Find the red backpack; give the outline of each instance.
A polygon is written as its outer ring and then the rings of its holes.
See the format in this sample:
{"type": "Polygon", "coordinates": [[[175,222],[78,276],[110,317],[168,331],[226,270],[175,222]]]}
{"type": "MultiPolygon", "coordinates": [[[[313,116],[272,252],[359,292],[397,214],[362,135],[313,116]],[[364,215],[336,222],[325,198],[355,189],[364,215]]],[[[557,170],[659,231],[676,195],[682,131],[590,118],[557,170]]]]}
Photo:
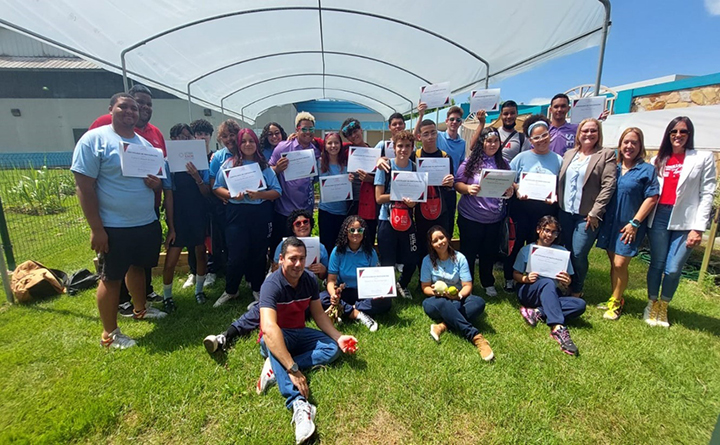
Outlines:
{"type": "MultiPolygon", "coordinates": [[[[438,219],[442,212],[443,207],[442,204],[442,200],[439,189],[439,186],[428,186],[427,193],[427,198],[426,202],[420,203],[420,210],[424,220],[431,221],[438,219]]],[[[422,149],[417,149],[415,152],[416,159],[422,156],[422,149]]],[[[447,157],[446,152],[439,150],[443,157],[447,157]]]]}

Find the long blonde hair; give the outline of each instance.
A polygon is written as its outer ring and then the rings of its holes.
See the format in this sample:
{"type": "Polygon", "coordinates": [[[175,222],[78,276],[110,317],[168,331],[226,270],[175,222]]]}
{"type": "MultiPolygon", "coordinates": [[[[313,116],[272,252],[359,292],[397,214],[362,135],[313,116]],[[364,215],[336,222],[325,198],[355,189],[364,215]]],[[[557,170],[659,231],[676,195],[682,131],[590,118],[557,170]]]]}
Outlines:
{"type": "Polygon", "coordinates": [[[617,157],[617,162],[621,164],[622,160],[621,147],[623,139],[630,133],[635,133],[639,140],[640,146],[640,150],[638,154],[634,160],[636,162],[640,159],[644,160],[647,154],[644,143],[644,135],[641,129],[634,127],[629,127],[623,131],[620,137],[618,142],[617,157]]]}

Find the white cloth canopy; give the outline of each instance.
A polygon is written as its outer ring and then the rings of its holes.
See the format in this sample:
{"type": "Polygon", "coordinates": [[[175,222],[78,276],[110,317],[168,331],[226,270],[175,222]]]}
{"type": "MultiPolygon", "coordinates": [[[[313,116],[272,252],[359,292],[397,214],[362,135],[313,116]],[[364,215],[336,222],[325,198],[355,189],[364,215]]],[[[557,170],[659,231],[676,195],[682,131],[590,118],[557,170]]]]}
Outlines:
{"type": "Polygon", "coordinates": [[[619,138],[623,131],[629,127],[638,127],[643,131],[645,147],[649,149],[658,149],[665,134],[665,130],[670,121],[679,116],[688,116],[692,122],[695,130],[694,139],[694,145],[695,149],[720,150],[720,108],[720,105],[702,106],[620,114],[610,116],[603,124],[603,145],[608,148],[618,148],[619,138]]]}
{"type": "Polygon", "coordinates": [[[123,51],[130,78],[182,97],[190,90],[194,101],[211,108],[224,108],[252,119],[271,106],[322,98],[346,100],[364,105],[388,117],[393,111],[408,112],[417,102],[421,85],[449,81],[453,94],[484,87],[487,78],[492,83],[554,58],[600,44],[606,9],[599,0],[424,1],[258,0],[155,0],[151,1],[43,0],[0,0],[0,21],[2,25],[43,40],[93,62],[110,71],[121,73],[123,51]]]}

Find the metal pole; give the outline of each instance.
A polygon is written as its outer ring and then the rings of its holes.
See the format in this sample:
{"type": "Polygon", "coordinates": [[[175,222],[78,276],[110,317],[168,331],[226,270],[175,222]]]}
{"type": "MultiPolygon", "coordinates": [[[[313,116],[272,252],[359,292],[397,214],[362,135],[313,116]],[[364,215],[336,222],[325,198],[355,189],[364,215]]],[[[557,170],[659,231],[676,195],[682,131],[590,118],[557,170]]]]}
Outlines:
{"type": "Polygon", "coordinates": [[[14,298],[11,287],[10,282],[7,266],[5,260],[4,255],[0,254],[0,275],[2,279],[3,283],[4,290],[6,294],[7,301],[12,304],[14,302],[14,298]]]}
{"type": "Polygon", "coordinates": [[[129,86],[127,74],[127,70],[125,57],[126,51],[121,52],[121,64],[123,81],[124,91],[127,93],[129,90],[129,86]]]}
{"type": "Polygon", "coordinates": [[[0,197],[0,239],[7,263],[13,271],[16,267],[16,262],[14,256],[12,244],[10,238],[6,220],[4,210],[2,203],[2,199],[0,197]]]}
{"type": "Polygon", "coordinates": [[[435,122],[436,126],[438,125],[439,117],[439,109],[440,108],[436,109],[436,115],[435,122]]]}
{"type": "Polygon", "coordinates": [[[224,98],[222,98],[220,102],[220,104],[222,119],[223,121],[227,119],[225,115],[224,106],[223,101],[224,103],[224,98]]]}
{"type": "Polygon", "coordinates": [[[611,14],[611,7],[610,0],[599,0],[605,8],[605,20],[603,25],[601,45],[600,46],[598,67],[595,85],[594,88],[594,96],[598,96],[600,89],[604,60],[605,51],[611,14]]]}
{"type": "Polygon", "coordinates": [[[190,84],[188,84],[187,88],[188,104],[189,122],[191,122],[193,121],[192,116],[192,110],[191,105],[192,107],[191,97],[190,84]]]}

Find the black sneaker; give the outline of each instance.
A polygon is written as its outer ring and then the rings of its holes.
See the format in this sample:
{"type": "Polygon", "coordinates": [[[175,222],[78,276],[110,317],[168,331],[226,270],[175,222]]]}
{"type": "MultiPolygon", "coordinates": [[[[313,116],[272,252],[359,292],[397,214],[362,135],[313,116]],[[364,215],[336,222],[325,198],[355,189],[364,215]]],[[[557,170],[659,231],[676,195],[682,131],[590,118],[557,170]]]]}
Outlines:
{"type": "Polygon", "coordinates": [[[568,328],[563,325],[559,325],[556,330],[551,330],[550,335],[553,339],[559,343],[563,352],[570,355],[578,355],[578,349],[573,341],[570,336],[568,328]]]}
{"type": "Polygon", "coordinates": [[[195,295],[195,298],[198,304],[204,304],[206,301],[206,297],[204,293],[205,292],[200,292],[195,295]]]}
{"type": "Polygon", "coordinates": [[[150,302],[159,302],[163,301],[163,297],[160,295],[153,291],[147,295],[146,300],[150,302]]]}
{"type": "Polygon", "coordinates": [[[176,310],[176,306],[172,297],[163,300],[164,312],[168,313],[168,314],[175,311],[176,310]]]}
{"type": "Polygon", "coordinates": [[[133,302],[124,302],[126,303],[121,303],[118,308],[118,313],[122,316],[128,318],[133,316],[133,311],[134,307],[132,303],[133,302]]]}

